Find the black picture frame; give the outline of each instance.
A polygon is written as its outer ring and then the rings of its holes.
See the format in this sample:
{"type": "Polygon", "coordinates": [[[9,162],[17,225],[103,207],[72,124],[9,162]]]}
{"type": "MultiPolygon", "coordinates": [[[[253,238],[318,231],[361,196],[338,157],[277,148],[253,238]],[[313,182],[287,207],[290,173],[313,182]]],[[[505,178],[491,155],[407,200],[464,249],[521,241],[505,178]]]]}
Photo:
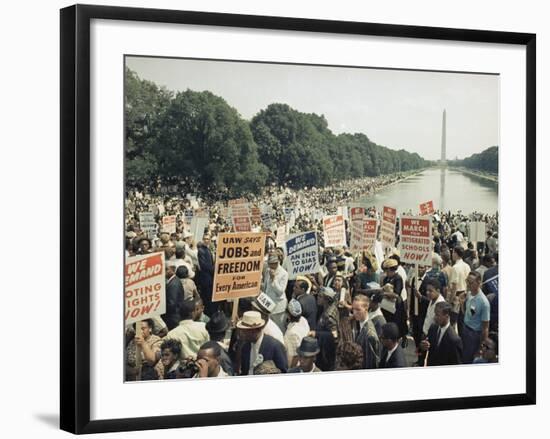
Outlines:
{"type": "Polygon", "coordinates": [[[536,34],[352,22],[167,10],[79,5],[61,9],[60,33],[61,135],[61,240],[60,244],[61,262],[60,282],[61,350],[60,425],[62,429],[76,434],[244,423],[415,412],[536,404],[536,275],[535,270],[536,246],[536,151],[536,34]],[[526,393],[505,395],[423,400],[234,412],[191,414],[123,419],[90,420],[90,278],[90,121],[90,22],[94,19],[171,23],[342,34],[348,34],[520,45],[526,47],[526,161],[527,165],[526,198],[526,323],[526,393]]]}

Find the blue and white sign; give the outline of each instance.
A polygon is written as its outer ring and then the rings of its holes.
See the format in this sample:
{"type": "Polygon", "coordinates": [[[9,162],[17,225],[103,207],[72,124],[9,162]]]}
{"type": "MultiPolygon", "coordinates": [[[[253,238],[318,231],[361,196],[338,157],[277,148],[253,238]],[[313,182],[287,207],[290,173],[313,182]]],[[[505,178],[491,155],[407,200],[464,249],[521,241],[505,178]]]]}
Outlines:
{"type": "Polygon", "coordinates": [[[310,231],[292,235],[285,241],[285,249],[286,257],[284,262],[284,266],[289,275],[289,279],[296,279],[297,275],[302,275],[316,273],[320,270],[319,259],[319,247],[316,232],[310,231]]]}

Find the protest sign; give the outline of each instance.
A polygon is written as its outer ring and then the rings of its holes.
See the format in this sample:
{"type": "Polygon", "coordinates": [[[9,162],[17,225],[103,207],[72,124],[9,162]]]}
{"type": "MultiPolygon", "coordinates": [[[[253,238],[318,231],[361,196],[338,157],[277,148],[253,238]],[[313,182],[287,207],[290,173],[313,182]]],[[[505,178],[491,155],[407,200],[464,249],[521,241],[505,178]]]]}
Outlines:
{"type": "Polygon", "coordinates": [[[153,239],[157,232],[158,226],[154,218],[155,218],[153,212],[143,212],[139,214],[140,228],[142,231],[146,233],[149,239],[153,239]]]}
{"type": "Polygon", "coordinates": [[[125,323],[129,324],[147,319],[151,317],[166,313],[165,272],[164,252],[149,254],[136,256],[127,258],[125,266],[125,323]]]}
{"type": "Polygon", "coordinates": [[[345,246],[346,244],[345,224],[343,215],[334,215],[330,216],[326,216],[323,218],[324,238],[324,246],[327,247],[345,246]]]}
{"type": "Polygon", "coordinates": [[[176,217],[175,215],[171,215],[169,216],[164,216],[162,219],[162,227],[161,231],[167,233],[176,233],[176,217]]]}
{"type": "Polygon", "coordinates": [[[287,222],[287,224],[290,220],[290,218],[294,210],[294,208],[290,207],[284,207],[283,212],[284,210],[285,222],[287,222]]]}
{"type": "Polygon", "coordinates": [[[193,209],[186,209],[184,212],[184,220],[186,224],[191,224],[192,219],[194,215],[193,209]]]}
{"type": "Polygon", "coordinates": [[[251,231],[251,226],[250,217],[233,217],[233,225],[235,232],[247,232],[251,231]]]}
{"type": "Polygon", "coordinates": [[[371,250],[374,245],[376,241],[377,233],[377,225],[378,221],[374,218],[363,218],[363,233],[362,250],[371,250]]]}
{"type": "Polygon", "coordinates": [[[276,230],[276,246],[279,248],[284,248],[285,246],[286,239],[287,235],[286,230],[286,225],[281,225],[283,226],[278,226],[276,230]]]}
{"type": "Polygon", "coordinates": [[[272,226],[271,208],[268,209],[270,210],[265,209],[261,214],[261,220],[262,224],[265,229],[271,230],[272,226]]]}
{"type": "Polygon", "coordinates": [[[258,295],[260,291],[266,237],[265,233],[223,233],[218,235],[218,239],[212,297],[212,301],[218,301],[258,295]]]}
{"type": "Polygon", "coordinates": [[[423,217],[403,216],[400,221],[400,238],[399,249],[401,262],[418,265],[431,266],[432,260],[432,240],[431,219],[423,217]]]}
{"type": "Polygon", "coordinates": [[[486,226],[485,222],[471,222],[469,225],[470,230],[469,234],[469,238],[470,242],[484,242],[486,238],[486,226]]]}
{"type": "Polygon", "coordinates": [[[194,216],[191,221],[190,230],[191,235],[193,235],[193,238],[196,243],[202,241],[205,231],[206,227],[208,227],[209,220],[205,217],[194,216]]]}
{"type": "Polygon", "coordinates": [[[253,206],[250,210],[250,214],[252,223],[259,224],[261,223],[261,211],[259,207],[253,206]]]}
{"type": "Polygon", "coordinates": [[[228,201],[229,208],[231,209],[231,213],[232,223],[233,227],[236,232],[247,232],[251,231],[251,222],[248,203],[245,199],[241,198],[228,201]]]}
{"type": "Polygon", "coordinates": [[[420,211],[420,215],[430,215],[434,213],[435,211],[433,203],[433,201],[427,201],[429,202],[421,203],[419,207],[420,211]]]}
{"type": "Polygon", "coordinates": [[[365,211],[365,209],[361,207],[351,207],[350,210],[351,222],[350,226],[351,230],[350,241],[350,248],[353,253],[359,252],[363,250],[363,231],[364,227],[363,223],[365,211]]]}
{"type": "Polygon", "coordinates": [[[348,212],[348,208],[345,206],[339,206],[337,209],[337,215],[342,215],[344,218],[344,220],[349,220],[348,212]]]}
{"type": "Polygon", "coordinates": [[[299,275],[303,275],[312,273],[316,273],[320,270],[319,263],[319,251],[316,231],[310,231],[292,235],[286,240],[285,247],[286,258],[285,259],[285,268],[289,275],[289,279],[293,280],[299,275]]]}
{"type": "Polygon", "coordinates": [[[383,208],[381,225],[380,228],[380,237],[384,250],[393,248],[395,244],[395,233],[397,213],[396,209],[390,207],[384,206],[383,208]]]}

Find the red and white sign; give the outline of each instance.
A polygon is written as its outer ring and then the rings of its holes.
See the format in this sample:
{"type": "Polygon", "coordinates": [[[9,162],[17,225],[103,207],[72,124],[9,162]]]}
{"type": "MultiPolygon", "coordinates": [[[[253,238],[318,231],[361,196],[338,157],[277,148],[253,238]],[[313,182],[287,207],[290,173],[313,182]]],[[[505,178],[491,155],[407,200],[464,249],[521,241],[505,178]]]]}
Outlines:
{"type": "Polygon", "coordinates": [[[235,232],[250,232],[251,230],[251,224],[250,217],[246,216],[248,217],[233,217],[233,224],[235,232]]]}
{"type": "Polygon", "coordinates": [[[419,207],[420,209],[420,215],[431,215],[436,212],[435,211],[433,201],[427,201],[429,202],[421,203],[419,207]]]}
{"type": "Polygon", "coordinates": [[[125,323],[129,324],[147,319],[151,317],[161,315],[166,312],[165,275],[165,271],[164,252],[128,257],[125,266],[125,323]]]}
{"type": "Polygon", "coordinates": [[[168,233],[173,234],[171,233],[176,233],[176,215],[171,215],[169,216],[164,216],[162,219],[162,232],[168,233]]]}
{"type": "Polygon", "coordinates": [[[323,218],[324,238],[324,246],[329,247],[346,246],[345,224],[343,215],[333,215],[331,216],[326,216],[323,218]]]}
{"type": "Polygon", "coordinates": [[[261,211],[259,207],[258,207],[255,206],[250,209],[251,215],[251,219],[252,223],[259,224],[261,224],[261,211]]]}
{"type": "Polygon", "coordinates": [[[385,249],[389,248],[390,249],[395,246],[395,233],[397,213],[396,209],[390,207],[384,206],[383,208],[381,224],[381,241],[384,248],[385,249]]]}
{"type": "Polygon", "coordinates": [[[431,219],[423,217],[403,216],[400,221],[400,238],[399,249],[401,262],[418,265],[431,266],[432,262],[432,228],[431,219]]]}
{"type": "Polygon", "coordinates": [[[370,218],[363,218],[363,240],[362,245],[364,250],[370,250],[374,245],[376,241],[377,233],[377,220],[370,218]]]}
{"type": "Polygon", "coordinates": [[[363,222],[365,213],[365,209],[361,207],[354,207],[350,209],[351,223],[350,227],[351,231],[350,240],[350,248],[353,253],[359,252],[363,250],[363,244],[364,224],[363,222]]]}
{"type": "Polygon", "coordinates": [[[285,246],[287,234],[286,231],[286,225],[282,225],[277,227],[276,232],[276,246],[279,248],[284,248],[285,246]]]}
{"type": "Polygon", "coordinates": [[[231,214],[233,226],[235,232],[251,232],[251,224],[252,224],[249,211],[249,205],[246,200],[241,198],[241,199],[230,200],[228,204],[231,210],[231,214]]]}

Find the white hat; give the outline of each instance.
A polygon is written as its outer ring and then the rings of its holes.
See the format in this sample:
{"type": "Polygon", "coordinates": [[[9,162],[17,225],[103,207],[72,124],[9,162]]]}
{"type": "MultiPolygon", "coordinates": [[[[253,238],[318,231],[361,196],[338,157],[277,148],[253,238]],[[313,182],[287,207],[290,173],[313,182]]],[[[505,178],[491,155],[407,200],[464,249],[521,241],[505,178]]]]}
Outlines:
{"type": "Polygon", "coordinates": [[[193,236],[189,231],[185,230],[183,232],[183,239],[185,239],[189,237],[192,237],[193,236]]]}
{"type": "Polygon", "coordinates": [[[252,304],[255,308],[266,313],[271,313],[274,309],[276,305],[274,301],[266,294],[262,292],[261,294],[256,297],[252,304]]]}
{"type": "Polygon", "coordinates": [[[257,311],[246,311],[243,315],[242,319],[237,322],[236,327],[240,329],[256,329],[263,328],[266,323],[262,318],[261,314],[257,311]]]}

